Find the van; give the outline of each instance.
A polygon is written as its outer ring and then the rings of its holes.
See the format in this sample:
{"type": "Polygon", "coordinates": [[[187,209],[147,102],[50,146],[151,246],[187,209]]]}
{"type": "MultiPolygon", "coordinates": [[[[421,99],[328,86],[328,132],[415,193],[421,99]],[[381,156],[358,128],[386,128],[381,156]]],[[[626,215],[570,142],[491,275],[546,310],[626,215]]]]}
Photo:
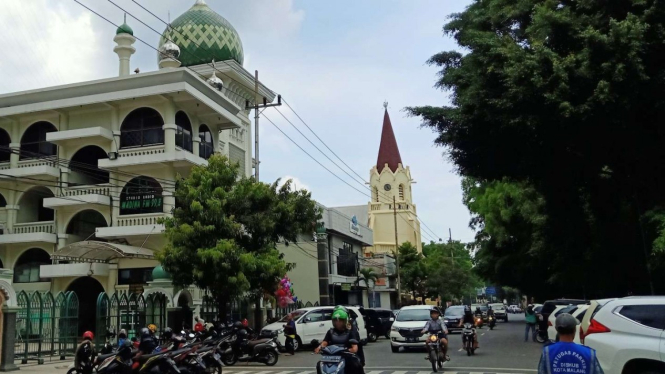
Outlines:
{"type": "MultiPolygon", "coordinates": [[[[317,345],[322,341],[326,334],[332,327],[332,313],[335,307],[329,306],[322,307],[311,307],[299,309],[292,312],[293,318],[296,323],[296,338],[294,342],[294,348],[297,350],[304,345],[317,345]]],[[[265,326],[261,331],[261,335],[268,336],[274,332],[277,332],[277,338],[284,347],[286,339],[283,332],[286,321],[286,316],[277,322],[265,326]]],[[[364,320],[358,307],[347,307],[350,318],[355,320],[358,326],[359,333],[362,345],[367,342],[367,332],[364,320]]]]}
{"type": "Polygon", "coordinates": [[[400,347],[409,348],[418,348],[422,349],[424,345],[423,335],[422,331],[430,317],[430,311],[434,309],[439,310],[440,318],[443,315],[438,307],[427,305],[415,305],[401,308],[391,328],[390,336],[391,344],[391,349],[393,353],[399,352],[400,347]]]}

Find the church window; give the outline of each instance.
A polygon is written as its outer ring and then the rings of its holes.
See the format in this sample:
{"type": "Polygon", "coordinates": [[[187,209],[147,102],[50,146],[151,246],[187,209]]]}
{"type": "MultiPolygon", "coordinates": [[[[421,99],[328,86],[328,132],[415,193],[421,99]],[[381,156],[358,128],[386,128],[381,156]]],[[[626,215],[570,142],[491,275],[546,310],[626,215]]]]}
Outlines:
{"type": "Polygon", "coordinates": [[[373,197],[372,197],[375,202],[379,202],[378,188],[375,186],[373,189],[373,197]]]}
{"type": "Polygon", "coordinates": [[[400,200],[404,200],[404,186],[405,185],[401,184],[399,186],[399,198],[400,200]]]}

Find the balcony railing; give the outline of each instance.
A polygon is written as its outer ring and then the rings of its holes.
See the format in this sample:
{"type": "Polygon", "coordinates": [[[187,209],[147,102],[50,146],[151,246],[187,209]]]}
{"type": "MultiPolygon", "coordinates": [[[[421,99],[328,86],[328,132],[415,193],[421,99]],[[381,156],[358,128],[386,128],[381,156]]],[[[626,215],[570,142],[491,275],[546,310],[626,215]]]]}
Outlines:
{"type": "Polygon", "coordinates": [[[149,129],[131,130],[123,130],[121,133],[120,140],[121,148],[139,147],[154,146],[152,145],[164,144],[164,130],[161,128],[147,128],[149,129]]]}
{"type": "Polygon", "coordinates": [[[128,226],[134,226],[153,225],[158,224],[158,220],[168,216],[164,213],[155,213],[147,215],[137,215],[126,217],[121,217],[117,219],[117,226],[123,227],[128,226]]]}
{"type": "Polygon", "coordinates": [[[99,195],[110,196],[111,191],[111,187],[105,184],[104,185],[84,186],[77,186],[66,188],[63,192],[62,196],[68,197],[86,195],[95,194],[99,195]]]}
{"type": "Polygon", "coordinates": [[[46,166],[57,167],[59,166],[57,156],[50,156],[48,157],[32,159],[25,159],[18,162],[18,168],[25,168],[39,166],[46,166]]]}
{"type": "Polygon", "coordinates": [[[14,234],[19,234],[42,233],[51,233],[51,234],[55,232],[55,223],[52,221],[45,221],[41,222],[20,223],[14,224],[13,231],[14,234]]]}

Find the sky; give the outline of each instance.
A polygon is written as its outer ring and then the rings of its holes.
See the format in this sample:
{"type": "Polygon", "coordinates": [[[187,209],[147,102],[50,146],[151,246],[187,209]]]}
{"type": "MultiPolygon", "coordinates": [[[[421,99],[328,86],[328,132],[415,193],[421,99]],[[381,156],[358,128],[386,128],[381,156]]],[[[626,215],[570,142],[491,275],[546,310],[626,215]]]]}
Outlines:
{"type": "MultiPolygon", "coordinates": [[[[308,0],[206,0],[209,6],[229,21],[240,34],[245,54],[244,67],[250,71],[258,70],[262,82],[285,99],[302,119],[357,173],[367,180],[377,157],[383,117],[383,102],[388,101],[388,107],[403,162],[410,167],[414,180],[413,195],[419,217],[434,233],[423,227],[423,241],[447,237],[449,228],[455,240],[472,241],[475,233],[467,226],[471,215],[463,204],[459,178],[443,149],[434,145],[435,134],[429,129],[421,128],[419,119],[407,117],[403,109],[408,106],[448,104],[447,94],[435,88],[437,68],[426,64],[427,58],[440,51],[459,49],[451,38],[443,34],[442,28],[451,13],[462,12],[471,0],[342,0],[330,1],[308,0]]],[[[1,0],[0,23],[7,32],[0,33],[0,94],[116,76],[118,72],[118,59],[113,50],[116,27],[71,0],[1,0]]],[[[359,205],[368,203],[369,197],[349,187],[316,163],[266,121],[262,119],[260,127],[261,181],[271,182],[279,178],[292,178],[298,188],[307,188],[316,200],[327,206],[359,205]]],[[[134,30],[134,35],[148,43],[136,42],[137,52],[132,56],[131,70],[137,67],[143,72],[157,70],[156,48],[160,35],[140,23],[135,17],[161,33],[166,26],[130,0],[78,0],[114,23],[122,24],[123,12],[110,1],[128,11],[127,22],[134,30]]],[[[309,153],[341,178],[365,193],[369,191],[342,172],[302,137],[272,108],[263,113],[309,153]]],[[[162,19],[175,19],[193,4],[195,0],[136,0],[162,19]]],[[[334,160],[343,167],[316,139],[286,106],[278,109],[334,160]]]]}

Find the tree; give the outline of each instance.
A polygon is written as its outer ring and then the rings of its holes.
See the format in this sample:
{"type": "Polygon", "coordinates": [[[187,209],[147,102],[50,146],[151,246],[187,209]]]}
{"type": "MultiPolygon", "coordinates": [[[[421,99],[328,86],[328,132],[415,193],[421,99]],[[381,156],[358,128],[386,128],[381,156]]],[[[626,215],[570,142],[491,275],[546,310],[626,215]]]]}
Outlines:
{"type": "Polygon", "coordinates": [[[361,269],[360,268],[357,278],[355,282],[356,286],[359,286],[361,282],[364,282],[367,289],[368,289],[368,305],[372,306],[371,305],[371,301],[369,299],[371,297],[369,293],[370,285],[370,281],[372,290],[376,282],[379,278],[379,274],[376,273],[374,269],[369,267],[366,267],[361,269]]]}
{"type": "Polygon", "coordinates": [[[178,181],[175,191],[176,207],[173,211],[173,217],[164,220],[168,242],[164,249],[156,253],[157,257],[176,285],[182,287],[193,285],[208,292],[217,302],[220,316],[225,317],[227,304],[236,298],[250,294],[273,294],[280,278],[286,273],[287,267],[276,247],[278,240],[296,241],[298,234],[311,231],[321,215],[309,192],[292,190],[290,180],[278,188],[278,181],[267,184],[240,175],[237,164],[230,163],[228,159],[219,155],[213,155],[208,161],[208,165],[194,167],[188,178],[178,181]]]}
{"type": "Polygon", "coordinates": [[[473,260],[469,250],[465,244],[458,241],[452,241],[444,243],[431,243],[423,245],[423,252],[425,256],[425,266],[427,274],[426,286],[430,295],[435,296],[439,296],[443,301],[452,300],[460,300],[463,296],[474,292],[474,287],[479,285],[478,279],[474,272],[473,260]]]}
{"type": "Polygon", "coordinates": [[[419,253],[416,247],[409,242],[404,242],[398,249],[400,271],[401,285],[399,285],[400,293],[403,289],[412,293],[414,299],[421,297],[424,299],[427,295],[426,278],[427,280],[427,271],[422,253],[419,253]]]}
{"type": "MultiPolygon", "coordinates": [[[[665,163],[665,130],[659,123],[665,112],[663,61],[662,25],[665,20],[661,2],[654,0],[583,1],[562,0],[474,1],[464,12],[452,16],[443,31],[453,36],[466,53],[448,51],[435,54],[428,62],[441,68],[437,86],[451,93],[451,103],[442,107],[424,106],[407,108],[408,112],[423,119],[423,125],[437,133],[436,144],[443,146],[459,172],[481,188],[488,188],[486,197],[502,197],[497,203],[509,206],[510,220],[487,221],[498,216],[489,209],[476,216],[487,227],[479,229],[478,255],[492,261],[521,259],[551,284],[561,284],[558,290],[572,296],[603,297],[665,289],[665,279],[649,275],[663,268],[662,239],[662,219],[656,218],[665,206],[665,163]],[[602,274],[580,282],[573,282],[594,268],[604,269],[602,274]],[[518,211],[527,202],[538,203],[537,215],[518,211]],[[546,266],[528,259],[546,255],[551,256],[546,266]],[[508,199],[520,188],[522,200],[514,204],[508,199]],[[497,238],[488,233],[490,225],[505,237],[497,238]],[[527,233],[519,230],[528,226],[527,233]]],[[[523,278],[510,285],[522,288],[531,278],[523,278]]]]}

